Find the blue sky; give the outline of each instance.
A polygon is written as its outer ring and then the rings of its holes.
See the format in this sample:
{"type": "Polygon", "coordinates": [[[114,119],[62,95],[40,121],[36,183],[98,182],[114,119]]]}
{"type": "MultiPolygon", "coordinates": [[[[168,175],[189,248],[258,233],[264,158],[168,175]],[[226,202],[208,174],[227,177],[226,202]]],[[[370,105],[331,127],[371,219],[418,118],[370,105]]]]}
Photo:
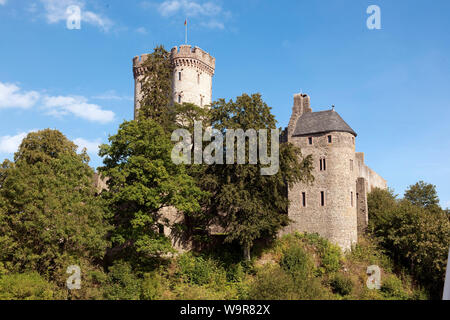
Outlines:
{"type": "Polygon", "coordinates": [[[401,197],[406,187],[420,180],[436,184],[443,207],[450,207],[450,58],[450,1],[400,0],[393,1],[335,0],[310,1],[212,0],[125,1],[81,0],[0,0],[0,158],[11,158],[22,138],[30,131],[47,128],[58,129],[79,145],[87,146],[92,159],[90,164],[95,168],[102,163],[96,154],[98,144],[106,142],[109,134],[114,134],[122,121],[133,117],[133,81],[131,61],[134,56],[149,52],[160,43],[168,49],[184,42],[184,20],[187,15],[189,23],[189,43],[201,47],[216,57],[216,72],[213,84],[213,99],[222,98],[231,99],[243,93],[260,92],[267,103],[272,107],[280,126],[286,126],[292,109],[293,95],[301,91],[310,95],[313,111],[328,109],[332,104],[349,125],[358,133],[357,150],[365,152],[366,163],[386,179],[401,197]],[[69,30],[66,26],[66,7],[75,4],[82,8],[81,30],[69,30]],[[373,3],[381,8],[381,30],[368,30],[366,8],[373,3]]]}

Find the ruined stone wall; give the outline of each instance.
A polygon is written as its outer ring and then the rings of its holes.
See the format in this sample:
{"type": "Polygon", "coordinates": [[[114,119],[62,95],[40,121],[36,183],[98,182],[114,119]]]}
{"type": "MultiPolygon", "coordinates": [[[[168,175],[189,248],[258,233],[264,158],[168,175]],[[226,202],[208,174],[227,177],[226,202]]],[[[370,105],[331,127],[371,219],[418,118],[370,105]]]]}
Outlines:
{"type": "Polygon", "coordinates": [[[387,189],[387,181],[384,179],[364,163],[364,153],[358,152],[355,156],[356,163],[356,167],[358,171],[358,177],[364,178],[367,182],[367,193],[371,192],[373,188],[387,189]]]}
{"type": "Polygon", "coordinates": [[[367,181],[361,177],[357,179],[356,186],[356,190],[357,212],[357,219],[358,235],[363,235],[366,231],[368,224],[368,215],[367,192],[367,181]]]}
{"type": "Polygon", "coordinates": [[[355,158],[354,135],[344,132],[333,132],[325,134],[312,135],[313,145],[309,144],[308,137],[291,137],[290,142],[301,148],[304,156],[311,154],[314,160],[314,173],[315,180],[312,186],[301,183],[295,185],[287,192],[290,200],[289,217],[293,221],[284,232],[300,232],[317,233],[335,243],[345,250],[350,248],[357,240],[357,216],[356,193],[356,173],[350,169],[350,160],[355,158]],[[326,170],[320,171],[320,158],[326,158],[326,170]],[[321,206],[321,191],[325,193],[325,205],[321,206]],[[302,192],[306,192],[306,207],[303,206],[302,192]],[[328,135],[332,135],[332,143],[328,142],[328,135]],[[353,204],[351,203],[353,193],[353,204]]]}

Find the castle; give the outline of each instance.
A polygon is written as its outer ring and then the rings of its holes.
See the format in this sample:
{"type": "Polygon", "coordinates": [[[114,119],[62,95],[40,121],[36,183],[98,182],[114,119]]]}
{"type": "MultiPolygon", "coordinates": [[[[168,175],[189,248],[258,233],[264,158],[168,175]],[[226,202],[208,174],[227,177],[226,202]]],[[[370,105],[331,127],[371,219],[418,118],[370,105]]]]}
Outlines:
{"type": "MultiPolygon", "coordinates": [[[[317,233],[335,243],[345,250],[357,242],[358,234],[363,233],[368,224],[367,193],[376,187],[383,189],[387,188],[386,181],[364,163],[364,154],[355,151],[356,139],[357,135],[334,109],[325,111],[313,112],[310,106],[310,97],[305,94],[296,94],[289,124],[283,135],[284,142],[293,144],[301,148],[303,156],[312,155],[314,163],[314,184],[298,183],[288,190],[290,205],[288,211],[289,218],[294,221],[279,234],[299,232],[317,233]]],[[[174,103],[190,102],[202,107],[210,105],[212,101],[212,80],[215,69],[215,58],[199,48],[188,45],[172,48],[170,55],[173,67],[172,90],[174,103]]],[[[140,107],[139,102],[141,98],[140,82],[145,74],[143,64],[149,55],[145,54],[133,59],[133,73],[135,81],[135,100],[134,113],[135,119],[140,107]]],[[[167,208],[165,215],[170,222],[179,222],[176,212],[171,208],[167,208]]],[[[170,236],[170,228],[165,227],[164,233],[170,236]]]]}

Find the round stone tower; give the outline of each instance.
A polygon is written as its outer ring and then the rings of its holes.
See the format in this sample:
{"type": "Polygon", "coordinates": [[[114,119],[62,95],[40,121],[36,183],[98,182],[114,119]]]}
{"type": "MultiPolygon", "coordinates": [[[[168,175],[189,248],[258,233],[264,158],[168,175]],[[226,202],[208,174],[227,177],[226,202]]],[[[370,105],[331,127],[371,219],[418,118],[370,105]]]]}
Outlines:
{"type": "Polygon", "coordinates": [[[313,174],[315,179],[312,185],[301,183],[295,184],[289,191],[290,206],[288,212],[289,218],[293,221],[288,232],[298,232],[318,233],[322,236],[337,244],[343,249],[350,249],[353,244],[357,242],[357,205],[356,172],[353,167],[355,156],[355,140],[356,134],[333,109],[319,112],[312,112],[308,111],[297,118],[296,125],[288,141],[301,148],[303,156],[312,155],[314,169],[313,174]]]}
{"type": "MultiPolygon", "coordinates": [[[[212,101],[212,80],[215,70],[215,58],[208,54],[208,53],[197,47],[192,48],[190,45],[182,45],[179,47],[173,47],[170,54],[173,68],[172,91],[173,101],[177,103],[192,103],[202,107],[210,105],[212,101]]],[[[140,82],[145,74],[145,70],[143,64],[150,54],[144,54],[133,59],[133,71],[135,83],[135,107],[134,114],[135,118],[140,107],[139,102],[142,99],[140,82]]]]}

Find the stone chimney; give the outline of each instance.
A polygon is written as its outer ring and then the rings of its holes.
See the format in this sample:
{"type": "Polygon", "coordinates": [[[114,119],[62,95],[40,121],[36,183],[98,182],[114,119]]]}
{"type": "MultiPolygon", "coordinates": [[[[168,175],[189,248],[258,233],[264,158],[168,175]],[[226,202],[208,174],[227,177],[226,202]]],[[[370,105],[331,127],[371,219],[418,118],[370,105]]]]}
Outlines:
{"type": "Polygon", "coordinates": [[[313,112],[310,106],[310,97],[306,94],[299,93],[294,95],[294,103],[291,116],[287,130],[288,136],[288,140],[292,135],[295,129],[296,124],[298,119],[300,118],[302,114],[309,112],[313,112]]]}

